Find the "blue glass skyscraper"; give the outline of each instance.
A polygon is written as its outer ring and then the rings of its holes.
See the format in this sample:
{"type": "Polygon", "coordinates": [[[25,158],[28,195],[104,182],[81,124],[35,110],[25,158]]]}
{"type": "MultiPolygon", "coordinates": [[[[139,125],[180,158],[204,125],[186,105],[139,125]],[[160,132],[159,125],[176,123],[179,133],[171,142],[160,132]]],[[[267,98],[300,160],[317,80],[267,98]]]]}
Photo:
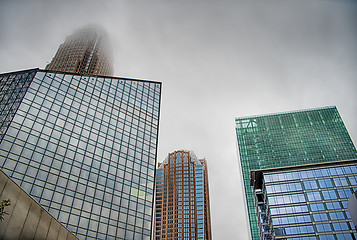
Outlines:
{"type": "Polygon", "coordinates": [[[1,100],[0,111],[1,120],[0,167],[11,178],[80,239],[150,239],[153,208],[154,185],[161,90],[161,83],[157,82],[122,78],[80,75],[32,69],[32,70],[4,74],[0,75],[1,100]]]}
{"type": "Polygon", "coordinates": [[[261,239],[289,239],[293,240],[302,239],[313,240],[326,239],[348,239],[353,240],[357,238],[357,233],[348,210],[347,209],[348,200],[357,189],[357,166],[356,159],[350,160],[309,164],[287,167],[256,170],[252,171],[252,184],[254,188],[254,193],[255,203],[257,207],[257,215],[261,239]]]}

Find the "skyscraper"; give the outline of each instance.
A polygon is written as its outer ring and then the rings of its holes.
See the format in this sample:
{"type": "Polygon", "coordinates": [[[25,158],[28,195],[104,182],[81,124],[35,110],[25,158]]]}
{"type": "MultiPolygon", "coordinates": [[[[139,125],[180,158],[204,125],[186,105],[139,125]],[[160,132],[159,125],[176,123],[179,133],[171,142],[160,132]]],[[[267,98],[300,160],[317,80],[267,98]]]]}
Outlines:
{"type": "Polygon", "coordinates": [[[168,239],[186,239],[207,240],[211,240],[211,228],[208,181],[207,164],[205,159],[198,159],[193,152],[180,150],[169,154],[162,164],[160,164],[156,172],[156,203],[155,226],[155,240],[168,239]]]}
{"type": "Polygon", "coordinates": [[[0,144],[0,169],[37,201],[60,222],[80,239],[150,239],[153,208],[153,201],[161,87],[161,83],[157,82],[112,77],[92,76],[33,69],[25,71],[1,74],[0,79],[1,96],[0,109],[2,140],[0,144]]]}
{"type": "Polygon", "coordinates": [[[254,192],[261,239],[303,239],[307,240],[336,239],[356,239],[357,233],[350,214],[347,210],[348,200],[357,189],[357,162],[355,158],[351,160],[342,160],[330,162],[308,164],[286,167],[264,169],[252,171],[251,183],[254,188],[254,192]]]}
{"type": "Polygon", "coordinates": [[[78,30],[73,34],[67,37],[66,41],[62,44],[60,46],[52,61],[46,66],[45,70],[50,70],[68,72],[79,74],[100,75],[113,76],[113,59],[108,38],[104,29],[96,25],[88,25],[78,30]]]}
{"type": "Polygon", "coordinates": [[[323,108],[315,109],[250,117],[236,118],[236,130],[242,171],[251,231],[253,239],[260,239],[259,235],[258,220],[256,216],[256,207],[254,201],[254,196],[253,187],[250,186],[250,174],[251,170],[317,163],[357,158],[357,153],[353,143],[335,106],[323,108]]]}

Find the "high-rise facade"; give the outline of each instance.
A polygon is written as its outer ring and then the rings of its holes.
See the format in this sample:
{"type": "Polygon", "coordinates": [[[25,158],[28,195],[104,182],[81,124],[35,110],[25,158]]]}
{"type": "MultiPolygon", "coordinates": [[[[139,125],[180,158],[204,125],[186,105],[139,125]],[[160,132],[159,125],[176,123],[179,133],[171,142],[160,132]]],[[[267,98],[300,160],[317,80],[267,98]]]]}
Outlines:
{"type": "Polygon", "coordinates": [[[102,27],[95,25],[88,25],[73,33],[72,35],[68,36],[64,43],[60,45],[52,61],[46,66],[46,70],[69,72],[77,74],[94,75],[100,75],[113,76],[113,59],[107,34],[102,27]]]}
{"type": "Polygon", "coordinates": [[[252,171],[252,184],[254,188],[254,192],[261,239],[282,239],[329,240],[335,239],[352,240],[357,238],[357,233],[348,210],[348,200],[357,189],[357,159],[343,160],[332,162],[309,164],[287,167],[265,169],[252,171]]]}
{"type": "Polygon", "coordinates": [[[322,108],[266,115],[236,118],[236,131],[245,192],[251,232],[253,239],[260,239],[258,224],[258,220],[256,216],[256,207],[254,201],[254,194],[253,187],[250,186],[250,173],[252,170],[325,162],[357,158],[357,153],[353,143],[335,106],[322,108]]]}
{"type": "Polygon", "coordinates": [[[208,181],[207,164],[205,159],[199,159],[190,151],[176,151],[169,154],[162,164],[161,163],[156,171],[156,203],[155,226],[155,240],[169,239],[176,240],[182,239],[211,240],[211,230],[210,211],[209,196],[208,181]]]}
{"type": "Polygon", "coordinates": [[[9,73],[0,75],[1,102],[0,100],[1,118],[0,169],[23,189],[80,239],[151,239],[155,172],[161,88],[161,83],[157,82],[111,77],[81,75],[34,69],[26,71],[9,73]]]}

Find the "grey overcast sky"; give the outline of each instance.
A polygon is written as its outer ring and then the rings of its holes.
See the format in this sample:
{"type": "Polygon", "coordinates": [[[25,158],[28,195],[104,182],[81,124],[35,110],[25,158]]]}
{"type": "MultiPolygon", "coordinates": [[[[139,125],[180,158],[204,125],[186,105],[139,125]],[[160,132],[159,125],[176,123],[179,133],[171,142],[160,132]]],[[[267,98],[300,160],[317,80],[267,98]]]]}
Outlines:
{"type": "Polygon", "coordinates": [[[248,239],[246,219],[244,212],[234,126],[235,117],[336,105],[355,143],[357,136],[357,66],[357,1],[349,0],[202,0],[129,0],[97,1],[63,0],[59,1],[43,0],[0,0],[0,73],[38,67],[43,68],[51,60],[60,44],[75,30],[88,23],[98,23],[105,27],[111,39],[115,61],[115,76],[155,80],[163,83],[158,159],[160,163],[169,152],[180,149],[193,150],[199,158],[204,158],[208,160],[213,239],[248,239]]]}

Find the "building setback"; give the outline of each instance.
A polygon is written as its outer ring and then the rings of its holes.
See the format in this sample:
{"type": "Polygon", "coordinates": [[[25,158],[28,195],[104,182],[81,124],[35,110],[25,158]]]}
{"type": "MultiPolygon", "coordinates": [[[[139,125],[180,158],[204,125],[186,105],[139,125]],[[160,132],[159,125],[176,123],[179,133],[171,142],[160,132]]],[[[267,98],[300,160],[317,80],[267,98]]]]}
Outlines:
{"type": "Polygon", "coordinates": [[[184,239],[211,240],[211,230],[210,211],[209,196],[208,181],[207,164],[205,159],[198,159],[192,151],[180,151],[171,152],[161,165],[160,163],[156,173],[156,204],[155,227],[155,240],[168,239],[184,239]]]}
{"type": "Polygon", "coordinates": [[[254,192],[261,239],[303,239],[307,240],[330,239],[356,239],[357,233],[348,210],[347,211],[348,200],[357,189],[357,166],[356,159],[350,160],[322,163],[308,164],[289,167],[274,168],[252,171],[252,184],[254,188],[254,192]]]}
{"type": "Polygon", "coordinates": [[[252,239],[260,239],[260,233],[254,198],[254,190],[250,183],[250,172],[254,170],[279,167],[317,163],[357,158],[357,153],[353,143],[336,108],[336,107],[321,108],[266,115],[236,118],[236,131],[242,172],[246,197],[252,239]]]}
{"type": "Polygon", "coordinates": [[[81,75],[34,69],[25,71],[0,74],[0,114],[1,120],[0,167],[2,171],[46,209],[54,217],[80,239],[151,239],[154,187],[161,87],[161,83],[157,82],[111,77],[81,75]]]}
{"type": "Polygon", "coordinates": [[[113,59],[108,37],[105,31],[102,27],[95,25],[88,25],[76,31],[72,35],[68,36],[64,43],[60,45],[52,61],[47,65],[45,69],[48,70],[68,72],[79,74],[101,75],[112,76],[113,74],[113,59]]]}

